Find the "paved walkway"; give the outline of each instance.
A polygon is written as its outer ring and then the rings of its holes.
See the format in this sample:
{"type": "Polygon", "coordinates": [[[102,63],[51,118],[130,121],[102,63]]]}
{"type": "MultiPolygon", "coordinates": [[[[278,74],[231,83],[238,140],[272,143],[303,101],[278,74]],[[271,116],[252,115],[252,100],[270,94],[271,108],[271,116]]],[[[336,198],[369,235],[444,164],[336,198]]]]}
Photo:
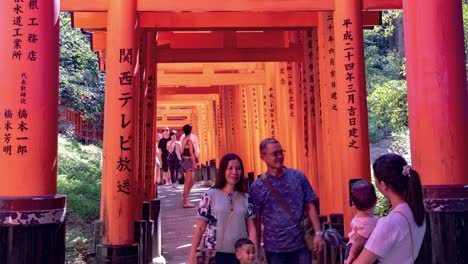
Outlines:
{"type": "MultiPolygon", "coordinates": [[[[177,189],[170,186],[158,186],[159,197],[161,200],[161,216],[162,220],[161,224],[162,234],[162,252],[167,264],[179,264],[186,263],[191,245],[194,227],[196,219],[196,208],[182,208],[182,199],[183,185],[178,185],[177,189]]],[[[202,195],[208,188],[203,187],[196,183],[189,195],[189,201],[198,206],[198,204],[202,195]]]]}

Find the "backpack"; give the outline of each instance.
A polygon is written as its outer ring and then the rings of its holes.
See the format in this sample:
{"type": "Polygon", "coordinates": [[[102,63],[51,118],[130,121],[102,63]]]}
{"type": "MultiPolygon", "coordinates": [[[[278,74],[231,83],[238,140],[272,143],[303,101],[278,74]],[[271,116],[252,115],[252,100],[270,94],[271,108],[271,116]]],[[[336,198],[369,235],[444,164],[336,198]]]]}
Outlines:
{"type": "Polygon", "coordinates": [[[176,151],[176,146],[175,146],[172,152],[169,152],[168,157],[168,162],[171,164],[175,164],[175,165],[179,164],[180,160],[178,158],[176,151]]]}

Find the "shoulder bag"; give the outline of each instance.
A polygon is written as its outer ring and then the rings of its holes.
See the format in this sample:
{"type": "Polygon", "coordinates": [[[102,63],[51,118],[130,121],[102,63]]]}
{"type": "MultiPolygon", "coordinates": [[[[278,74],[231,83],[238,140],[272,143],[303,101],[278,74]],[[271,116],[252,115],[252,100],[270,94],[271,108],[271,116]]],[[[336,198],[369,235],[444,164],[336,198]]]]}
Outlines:
{"type": "MultiPolygon", "coordinates": [[[[202,247],[198,249],[196,254],[197,264],[215,264],[216,245],[215,249],[211,249],[203,245],[202,247]]],[[[224,227],[223,232],[220,233],[220,236],[216,238],[217,243],[221,243],[226,228],[229,224],[231,220],[233,214],[242,194],[243,193],[238,193],[235,202],[226,222],[225,229],[224,227]]],[[[205,241],[204,240],[203,236],[201,241],[205,241]]]]}
{"type": "Polygon", "coordinates": [[[314,230],[309,218],[305,212],[304,216],[300,219],[297,219],[293,213],[290,208],[282,198],[277,190],[267,179],[266,173],[262,173],[262,179],[270,191],[283,208],[288,214],[294,222],[299,222],[305,243],[308,249],[313,252],[314,246],[314,242],[313,242],[315,234],[314,230]]]}

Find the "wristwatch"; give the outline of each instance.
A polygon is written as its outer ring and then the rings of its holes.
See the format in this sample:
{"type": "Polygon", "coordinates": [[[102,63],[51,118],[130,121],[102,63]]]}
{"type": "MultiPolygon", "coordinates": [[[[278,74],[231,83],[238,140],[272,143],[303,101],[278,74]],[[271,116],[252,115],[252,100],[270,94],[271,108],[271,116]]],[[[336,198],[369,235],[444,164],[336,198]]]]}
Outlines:
{"type": "Polygon", "coordinates": [[[322,237],[323,233],[322,231],[317,231],[316,233],[315,231],[315,236],[319,236],[322,237]]]}

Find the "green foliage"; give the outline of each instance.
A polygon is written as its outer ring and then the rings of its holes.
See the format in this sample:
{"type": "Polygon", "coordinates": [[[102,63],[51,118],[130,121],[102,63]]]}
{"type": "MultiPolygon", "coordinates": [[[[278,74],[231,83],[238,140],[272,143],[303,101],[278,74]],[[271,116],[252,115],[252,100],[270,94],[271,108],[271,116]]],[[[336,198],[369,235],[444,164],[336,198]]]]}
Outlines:
{"type": "Polygon", "coordinates": [[[67,209],[70,213],[78,216],[85,220],[91,221],[98,218],[100,206],[101,178],[101,148],[91,145],[82,145],[74,141],[63,136],[59,136],[58,161],[58,192],[67,195],[67,209]]]}
{"type": "Polygon", "coordinates": [[[61,21],[60,38],[60,99],[63,104],[76,111],[80,111],[84,113],[84,119],[96,120],[96,114],[103,111],[104,91],[103,76],[100,72],[98,59],[95,53],[90,50],[90,43],[85,35],[78,29],[71,28],[71,19],[69,13],[61,13],[60,16],[61,21]]]}
{"type": "Polygon", "coordinates": [[[399,131],[407,127],[407,119],[406,86],[405,81],[401,81],[406,76],[405,61],[401,56],[402,52],[398,48],[398,35],[396,32],[396,26],[403,15],[401,11],[384,11],[382,17],[382,25],[378,26],[371,30],[364,32],[366,75],[366,82],[368,98],[369,122],[369,138],[371,142],[376,142],[389,135],[393,131],[399,131]]]}
{"type": "Polygon", "coordinates": [[[407,100],[406,85],[406,81],[400,81],[395,80],[386,82],[381,85],[377,85],[374,91],[368,96],[369,116],[369,120],[374,123],[370,126],[375,126],[386,136],[391,134],[391,132],[398,132],[406,129],[408,125],[407,100]]]}

